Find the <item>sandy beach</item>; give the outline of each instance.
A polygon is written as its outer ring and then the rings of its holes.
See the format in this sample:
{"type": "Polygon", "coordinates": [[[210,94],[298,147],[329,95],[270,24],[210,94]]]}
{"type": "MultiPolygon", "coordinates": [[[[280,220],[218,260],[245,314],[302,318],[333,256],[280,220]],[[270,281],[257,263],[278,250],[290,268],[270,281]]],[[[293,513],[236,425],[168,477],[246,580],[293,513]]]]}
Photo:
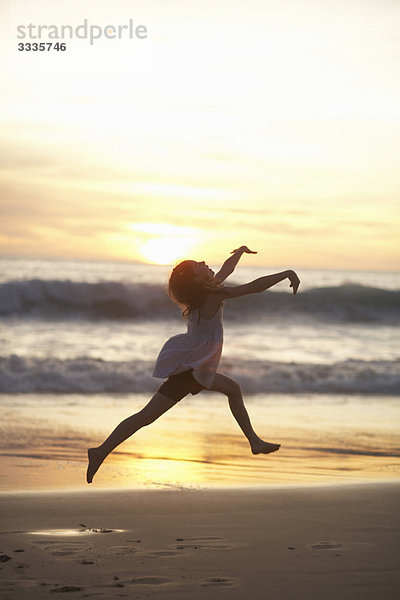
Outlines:
{"type": "Polygon", "coordinates": [[[1,164],[0,225],[0,600],[120,600],[400,600],[400,170],[399,38],[400,0],[310,0],[238,2],[90,0],[0,1],[1,164]]]}
{"type": "Polygon", "coordinates": [[[92,489],[83,492],[5,493],[1,495],[0,590],[3,600],[24,598],[39,599],[52,598],[58,593],[77,598],[158,597],[168,599],[230,598],[235,599],[263,597],[276,600],[303,599],[369,599],[394,598],[400,584],[398,562],[400,517],[398,509],[400,486],[396,483],[350,485],[273,487],[260,489],[166,490],[100,491],[92,489]]]}

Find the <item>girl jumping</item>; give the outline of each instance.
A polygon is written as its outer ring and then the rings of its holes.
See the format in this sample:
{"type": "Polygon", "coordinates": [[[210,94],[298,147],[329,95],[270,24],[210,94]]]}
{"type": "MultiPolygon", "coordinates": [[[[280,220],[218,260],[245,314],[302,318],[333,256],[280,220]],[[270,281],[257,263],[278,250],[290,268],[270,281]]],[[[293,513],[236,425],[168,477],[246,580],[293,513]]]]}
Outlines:
{"type": "Polygon", "coordinates": [[[95,474],[105,459],[115,448],[141,428],[152,423],[189,393],[195,395],[204,389],[225,394],[228,398],[231,411],[248,441],[253,454],[267,454],[277,451],[281,445],[264,441],[254,431],[244,404],[240,384],[217,371],[222,349],[223,338],[222,315],[224,301],[255,293],[259,293],[288,278],[295,295],[300,283],[296,272],[289,270],[261,277],[246,284],[232,287],[224,287],[223,283],[228,276],[232,274],[243,253],[256,254],[244,245],[233,251],[216,275],[205,263],[187,259],[174,267],[169,280],[169,294],[172,300],[183,308],[183,316],[187,321],[187,333],[172,336],[162,348],[155,365],[153,376],[159,378],[166,379],[148,403],[142,410],[122,421],[101,445],[88,450],[87,482],[91,483],[95,474]]]}

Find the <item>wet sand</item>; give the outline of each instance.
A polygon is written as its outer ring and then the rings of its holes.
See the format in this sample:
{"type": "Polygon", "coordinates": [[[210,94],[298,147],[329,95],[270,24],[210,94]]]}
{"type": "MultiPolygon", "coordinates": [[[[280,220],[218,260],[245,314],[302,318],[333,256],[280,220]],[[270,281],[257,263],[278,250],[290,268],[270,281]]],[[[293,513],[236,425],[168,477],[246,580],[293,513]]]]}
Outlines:
{"type": "MultiPolygon", "coordinates": [[[[398,481],[400,476],[400,453],[398,439],[400,408],[399,398],[305,395],[300,397],[274,394],[253,396],[248,399],[247,407],[258,434],[264,439],[282,444],[280,450],[272,455],[252,455],[247,442],[232,416],[223,395],[201,394],[197,397],[188,397],[152,425],[139,431],[109,456],[94,479],[94,489],[172,486],[190,487],[324,484],[398,481]]],[[[0,408],[0,459],[2,464],[0,476],[0,491],[86,490],[87,448],[98,445],[121,420],[141,409],[148,398],[138,394],[115,396],[50,394],[43,397],[38,395],[3,396],[0,408]]]]}
{"type": "Polygon", "coordinates": [[[0,594],[3,600],[29,598],[33,600],[54,598],[54,594],[66,594],[68,598],[138,598],[159,597],[163,599],[217,599],[270,598],[276,600],[311,599],[338,600],[394,598],[400,585],[398,565],[400,520],[399,511],[400,485],[395,483],[250,489],[98,491],[93,489],[77,492],[50,492],[4,493],[0,495],[0,594]]]}

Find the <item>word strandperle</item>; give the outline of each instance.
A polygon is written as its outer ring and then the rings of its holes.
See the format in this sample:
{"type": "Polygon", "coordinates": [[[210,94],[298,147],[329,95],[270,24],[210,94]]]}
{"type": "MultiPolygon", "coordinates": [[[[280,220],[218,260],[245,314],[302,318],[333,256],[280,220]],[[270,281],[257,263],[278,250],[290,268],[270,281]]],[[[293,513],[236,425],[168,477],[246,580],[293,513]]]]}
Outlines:
{"type": "Polygon", "coordinates": [[[77,39],[89,40],[92,46],[94,41],[102,38],[111,39],[146,39],[148,34],[146,25],[135,25],[133,19],[129,19],[127,24],[124,24],[100,26],[95,24],[88,24],[88,19],[84,19],[82,24],[75,27],[68,25],[45,25],[39,24],[17,25],[17,39],[24,39],[36,40],[47,39],[54,40],[77,39]]]}

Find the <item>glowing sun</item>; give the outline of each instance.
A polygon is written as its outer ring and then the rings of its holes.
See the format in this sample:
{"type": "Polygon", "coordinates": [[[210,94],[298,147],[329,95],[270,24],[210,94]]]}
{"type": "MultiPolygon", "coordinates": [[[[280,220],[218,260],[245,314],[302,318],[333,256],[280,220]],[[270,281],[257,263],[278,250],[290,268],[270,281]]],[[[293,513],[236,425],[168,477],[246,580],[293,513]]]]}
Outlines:
{"type": "Polygon", "coordinates": [[[145,223],[135,223],[130,226],[135,231],[146,235],[146,239],[140,245],[139,249],[140,253],[145,260],[152,263],[162,265],[171,265],[181,260],[188,258],[188,253],[198,239],[195,230],[188,228],[175,226],[167,224],[145,223]]]}
{"type": "Polygon", "coordinates": [[[182,238],[167,237],[151,238],[141,246],[140,251],[144,258],[153,263],[163,265],[173,264],[178,261],[186,258],[186,254],[190,245],[190,240],[182,238]]]}

